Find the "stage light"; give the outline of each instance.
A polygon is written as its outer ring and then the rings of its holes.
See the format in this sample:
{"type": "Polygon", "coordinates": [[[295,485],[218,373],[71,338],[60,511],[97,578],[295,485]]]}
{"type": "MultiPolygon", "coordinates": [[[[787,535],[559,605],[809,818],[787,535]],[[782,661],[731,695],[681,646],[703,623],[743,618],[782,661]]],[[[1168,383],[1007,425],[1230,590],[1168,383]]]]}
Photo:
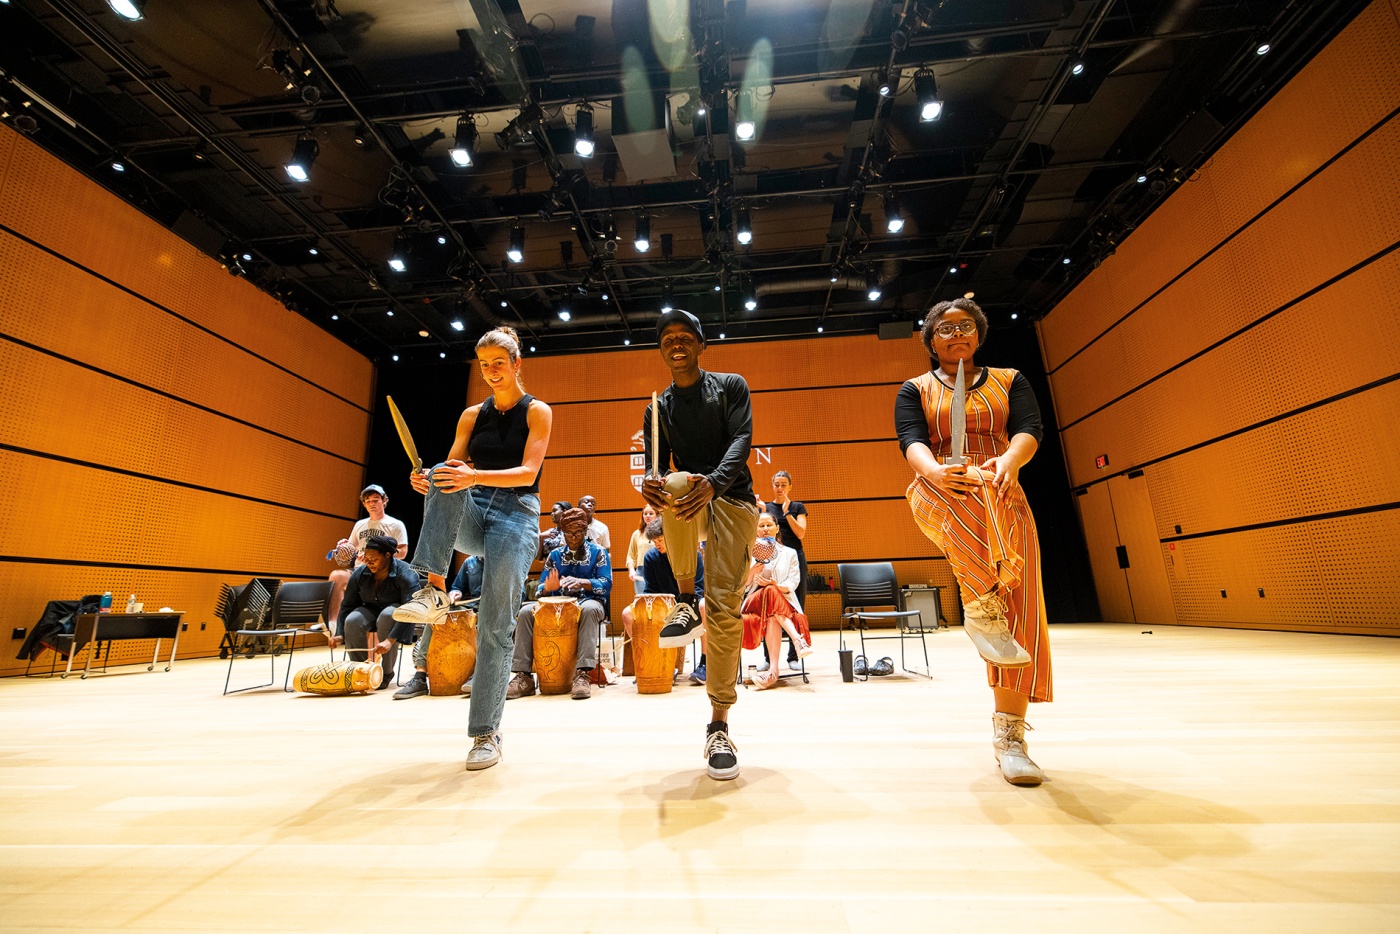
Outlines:
{"type": "Polygon", "coordinates": [[[948,271],[950,275],[956,274],[958,271],[958,266],[951,266],[948,271]]]}
{"type": "Polygon", "coordinates": [[[455,319],[450,323],[453,330],[460,332],[465,330],[465,323],[459,319],[455,319]]]}
{"type": "Polygon", "coordinates": [[[440,359],[446,359],[446,355],[447,356],[445,352],[441,352],[439,353],[440,359]]]}
{"type": "Polygon", "coordinates": [[[650,248],[650,219],[648,214],[640,214],[636,220],[636,229],[634,241],[634,246],[637,252],[642,253],[648,252],[650,248]]]}
{"type": "Polygon", "coordinates": [[[673,290],[670,282],[663,285],[662,294],[661,311],[666,313],[674,309],[674,303],[673,290]]]}
{"type": "Polygon", "coordinates": [[[357,147],[364,148],[368,145],[370,138],[363,124],[357,124],[353,131],[352,140],[357,147]]]}
{"type": "Polygon", "coordinates": [[[1271,44],[1267,42],[1263,42],[1258,45],[1255,51],[1257,55],[1262,56],[1268,54],[1271,50],[1271,44]]]}
{"type": "Polygon", "coordinates": [[[561,321],[568,322],[571,318],[571,312],[566,308],[560,308],[557,313],[558,316],[561,321]]]}
{"type": "Polygon", "coordinates": [[[440,235],[436,238],[439,245],[444,245],[447,243],[447,239],[445,235],[440,235]]]}
{"type": "Polygon", "coordinates": [[[888,196],[885,202],[885,208],[887,227],[887,231],[891,233],[900,233],[905,225],[905,220],[900,203],[894,196],[888,196]]]}
{"type": "Polygon", "coordinates": [[[833,264],[829,270],[829,282],[833,284],[837,283],[840,279],[841,271],[839,265],[833,264]]]}
{"type": "Polygon", "coordinates": [[[752,140],[756,133],[756,125],[752,113],[752,104],[750,98],[746,95],[741,94],[738,99],[736,109],[737,116],[735,130],[737,139],[744,141],[752,140]]]}
{"type": "Polygon", "coordinates": [[[737,213],[736,230],[736,239],[739,244],[743,245],[747,245],[752,242],[753,236],[750,219],[750,211],[746,208],[740,208],[737,213]]]}
{"type": "Polygon", "coordinates": [[[726,336],[725,332],[720,332],[718,336],[720,340],[721,339],[724,339],[726,336]]]}
{"type": "Polygon", "coordinates": [[[337,314],[332,314],[331,316],[331,320],[334,321],[338,321],[340,316],[337,314]]]}
{"type": "Polygon", "coordinates": [[[417,335],[423,338],[427,338],[431,336],[429,331],[425,329],[420,329],[417,335]]]}
{"type": "Polygon", "coordinates": [[[524,256],[525,230],[523,225],[516,224],[511,228],[508,249],[506,254],[510,261],[517,264],[523,262],[524,256]]]}
{"type": "Polygon", "coordinates": [[[881,69],[875,76],[879,95],[883,98],[888,98],[894,95],[896,88],[889,75],[885,70],[881,69]]]}
{"type": "Polygon", "coordinates": [[[1011,321],[1012,320],[1017,320],[1018,318],[1018,314],[1014,312],[1012,312],[1010,316],[1011,321]]]}
{"type": "Polygon", "coordinates": [[[821,325],[818,325],[816,329],[817,333],[823,333],[824,329],[821,325]]]}
{"type": "Polygon", "coordinates": [[[610,295],[607,291],[603,291],[600,296],[602,301],[606,302],[610,300],[610,295]]]}
{"type": "Polygon", "coordinates": [[[631,340],[630,342],[630,338],[624,338],[624,346],[630,346],[631,340]]]}
{"type": "Polygon", "coordinates": [[[936,80],[931,71],[925,70],[915,74],[915,89],[920,108],[920,122],[933,122],[940,119],[943,111],[943,103],[938,96],[936,80]]]}
{"type": "Polygon", "coordinates": [[[111,166],[112,170],[119,173],[125,173],[125,165],[119,161],[112,161],[111,166]]]}
{"type": "Polygon", "coordinates": [[[1140,184],[1148,182],[1148,176],[1145,174],[1140,174],[1135,181],[1140,184]]]}
{"type": "Polygon", "coordinates": [[[575,118],[575,138],[574,151],[580,158],[591,158],[595,151],[593,111],[591,107],[585,104],[578,107],[575,118]]]}
{"type": "Polygon", "coordinates": [[[502,298],[499,302],[499,306],[504,309],[509,307],[507,299],[502,298]]]}
{"type": "Polygon", "coordinates": [[[676,110],[676,121],[682,125],[690,125],[696,115],[697,110],[700,106],[698,93],[691,93],[686,102],[678,106],[676,110]]]}
{"type": "Polygon", "coordinates": [[[107,0],[108,6],[119,16],[129,21],[138,21],[144,18],[145,0],[107,0]]]}
{"type": "Polygon", "coordinates": [[[745,299],[744,304],[745,309],[749,311],[754,311],[758,306],[756,298],[751,292],[745,299]]]}
{"type": "Polygon", "coordinates": [[[319,145],[314,136],[304,135],[297,140],[294,146],[290,160],[284,166],[285,170],[291,179],[298,182],[306,182],[309,178],[309,171],[319,153],[319,145]]]}
{"type": "Polygon", "coordinates": [[[309,250],[309,254],[313,256],[319,255],[319,250],[312,246],[309,250]]]}
{"type": "Polygon", "coordinates": [[[1085,64],[1081,61],[1075,61],[1071,67],[1071,74],[1077,76],[1082,74],[1085,69],[1085,64]]]}
{"type": "Polygon", "coordinates": [[[394,311],[391,309],[386,309],[386,315],[390,317],[394,317],[394,311]]]}
{"type": "Polygon", "coordinates": [[[1065,265],[1070,265],[1072,261],[1069,257],[1065,257],[1061,262],[1065,265]]]}
{"type": "Polygon", "coordinates": [[[400,358],[399,359],[399,355],[395,354],[392,357],[393,362],[398,362],[400,358]]]}
{"type": "Polygon", "coordinates": [[[454,164],[463,168],[472,166],[478,138],[478,133],[470,115],[464,114],[457,121],[454,144],[450,151],[450,155],[454,164]]]}
{"type": "Polygon", "coordinates": [[[867,276],[867,296],[869,301],[879,301],[882,297],[882,289],[879,275],[872,273],[867,276]]]}
{"type": "Polygon", "coordinates": [[[249,252],[246,251],[241,254],[240,258],[244,261],[253,261],[253,255],[249,252]]]}
{"type": "Polygon", "coordinates": [[[396,272],[402,273],[406,270],[409,254],[411,250],[411,240],[407,234],[401,232],[395,236],[392,251],[387,265],[396,272]]]}

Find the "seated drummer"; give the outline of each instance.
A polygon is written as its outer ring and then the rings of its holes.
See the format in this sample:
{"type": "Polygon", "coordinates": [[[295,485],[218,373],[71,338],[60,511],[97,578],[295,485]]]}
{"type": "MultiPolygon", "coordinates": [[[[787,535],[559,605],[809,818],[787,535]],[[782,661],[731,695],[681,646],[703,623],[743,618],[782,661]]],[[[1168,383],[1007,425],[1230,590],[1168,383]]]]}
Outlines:
{"type": "MultiPolygon", "coordinates": [[[[579,615],[576,666],[571,695],[573,699],[586,699],[591,696],[589,673],[595,667],[599,626],[605,617],[604,604],[611,590],[612,572],[608,551],[587,539],[588,519],[583,509],[573,508],[563,514],[560,524],[565,544],[550,551],[541,574],[538,595],[574,597],[579,601],[579,615]]],[[[513,699],[534,694],[533,659],[533,638],[536,604],[526,604],[519,610],[515,634],[515,648],[512,664],[513,676],[508,686],[506,698],[513,699]]]]}
{"type": "MultiPolygon", "coordinates": [[[[424,626],[413,651],[415,674],[393,696],[393,700],[408,699],[428,694],[427,659],[432,640],[433,626],[424,626]]],[[[464,601],[472,602],[480,597],[482,584],[482,559],[473,555],[465,559],[451,585],[448,595],[449,602],[455,607],[464,601]]],[[[470,695],[470,679],[466,684],[460,685],[461,694],[470,695]]]]}
{"type": "Polygon", "coordinates": [[[396,557],[399,544],[394,538],[376,535],[365,541],[364,563],[355,569],[350,576],[340,608],[337,623],[338,633],[346,648],[346,656],[357,661],[375,661],[381,654],[384,674],[380,689],[388,687],[393,678],[398,642],[412,640],[413,625],[394,622],[393,613],[401,603],[408,602],[422,585],[418,575],[408,563],[396,557]]]}
{"type": "MultiPolygon", "coordinates": [[[[647,524],[644,533],[653,546],[644,556],[640,568],[644,583],[644,595],[651,596],[664,594],[676,597],[680,591],[667,554],[663,522],[658,517],[647,524]]],[[[707,639],[703,626],[706,614],[705,600],[702,595],[697,603],[702,626],[700,632],[701,656],[690,677],[691,682],[698,685],[704,685],[706,677],[706,666],[707,639]]],[[[695,584],[695,593],[704,594],[704,565],[703,546],[697,554],[695,584]]],[[[633,615],[630,606],[622,610],[624,630],[630,641],[632,633],[633,615]]],[[[677,659],[683,665],[683,652],[677,659]]],[[[683,673],[679,664],[677,671],[683,673]]]]}

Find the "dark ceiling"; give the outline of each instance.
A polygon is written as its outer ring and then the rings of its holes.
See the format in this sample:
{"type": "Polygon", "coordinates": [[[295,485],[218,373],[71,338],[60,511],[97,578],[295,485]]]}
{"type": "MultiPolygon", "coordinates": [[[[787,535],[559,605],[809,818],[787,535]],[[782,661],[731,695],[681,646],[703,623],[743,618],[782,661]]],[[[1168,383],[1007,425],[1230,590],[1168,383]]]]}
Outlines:
{"type": "Polygon", "coordinates": [[[544,353],[652,341],[651,322],[667,296],[731,339],[874,331],[880,324],[916,321],[930,301],[973,292],[998,326],[1020,326],[1043,314],[1365,4],[1266,0],[748,0],[148,0],[142,21],[123,21],[101,0],[0,0],[0,93],[7,122],[376,360],[458,358],[480,332],[504,320],[544,353]],[[315,139],[319,154],[300,184],[283,169],[300,139],[315,139]],[[477,134],[470,167],[457,167],[449,153],[464,113],[477,134]],[[587,160],[574,154],[576,115],[591,108],[597,151],[587,160]],[[937,122],[920,121],[921,73],[932,76],[945,109],[937,122]],[[514,225],[524,228],[524,260],[506,258],[514,225]],[[755,118],[754,139],[737,139],[740,110],[755,118]],[[640,216],[650,221],[650,250],[634,245],[640,216]],[[893,203],[907,220],[901,233],[887,230],[893,203]],[[751,221],[752,243],[739,243],[743,219],[751,221]]]}

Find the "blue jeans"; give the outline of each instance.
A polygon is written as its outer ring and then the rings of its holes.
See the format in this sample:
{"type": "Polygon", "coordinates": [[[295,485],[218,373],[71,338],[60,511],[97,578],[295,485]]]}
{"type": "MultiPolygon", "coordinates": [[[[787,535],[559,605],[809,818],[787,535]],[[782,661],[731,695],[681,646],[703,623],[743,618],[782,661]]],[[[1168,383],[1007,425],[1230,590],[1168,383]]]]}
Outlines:
{"type": "Polygon", "coordinates": [[[473,487],[465,491],[444,493],[431,483],[425,501],[424,521],[411,565],[422,575],[434,574],[446,577],[452,550],[483,557],[483,576],[477,623],[477,659],[469,716],[469,736],[476,737],[494,733],[500,726],[514,645],[513,634],[525,578],[539,547],[539,496],[499,488],[473,487]]]}

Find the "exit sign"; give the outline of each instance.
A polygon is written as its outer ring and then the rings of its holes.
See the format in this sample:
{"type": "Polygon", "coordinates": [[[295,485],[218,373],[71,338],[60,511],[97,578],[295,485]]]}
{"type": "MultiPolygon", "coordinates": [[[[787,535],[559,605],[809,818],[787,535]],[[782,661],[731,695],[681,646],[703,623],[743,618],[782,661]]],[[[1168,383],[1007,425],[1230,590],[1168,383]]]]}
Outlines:
{"type": "Polygon", "coordinates": [[[1095,462],[1096,468],[1103,469],[1109,465],[1109,459],[1107,454],[1102,454],[1096,457],[1095,462]]]}

